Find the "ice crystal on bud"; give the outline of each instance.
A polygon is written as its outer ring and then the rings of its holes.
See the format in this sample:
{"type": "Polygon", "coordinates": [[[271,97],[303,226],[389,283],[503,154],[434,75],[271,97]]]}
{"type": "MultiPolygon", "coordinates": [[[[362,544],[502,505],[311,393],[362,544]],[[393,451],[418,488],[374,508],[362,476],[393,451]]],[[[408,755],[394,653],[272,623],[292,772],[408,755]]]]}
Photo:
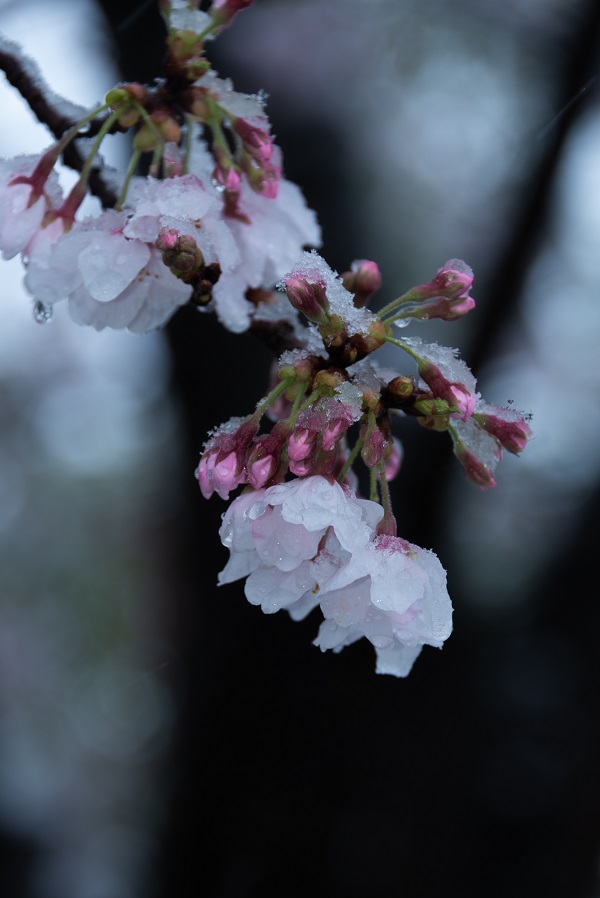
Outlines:
{"type": "Polygon", "coordinates": [[[328,302],[329,310],[332,315],[337,315],[344,322],[348,335],[367,334],[370,326],[375,320],[374,315],[367,310],[355,308],[353,295],[344,286],[341,278],[315,250],[308,252],[304,252],[292,268],[280,282],[277,286],[282,290],[286,290],[286,282],[293,280],[303,281],[309,284],[319,284],[323,285],[328,302]]]}
{"type": "Polygon", "coordinates": [[[169,17],[169,22],[171,29],[179,31],[191,31],[200,34],[212,25],[212,18],[205,12],[190,8],[186,0],[170,0],[171,4],[171,9],[169,17]]]}
{"type": "Polygon", "coordinates": [[[467,420],[474,411],[477,396],[476,387],[476,379],[464,361],[457,357],[457,350],[434,343],[427,343],[419,338],[403,338],[403,343],[411,349],[419,358],[419,374],[432,391],[435,397],[447,400],[452,405],[457,406],[458,410],[452,416],[467,420]]]}
{"type": "Polygon", "coordinates": [[[477,424],[489,434],[496,438],[502,447],[514,454],[518,454],[522,451],[532,436],[532,431],[523,414],[514,409],[510,409],[491,405],[479,399],[477,403],[474,417],[477,424]]]}

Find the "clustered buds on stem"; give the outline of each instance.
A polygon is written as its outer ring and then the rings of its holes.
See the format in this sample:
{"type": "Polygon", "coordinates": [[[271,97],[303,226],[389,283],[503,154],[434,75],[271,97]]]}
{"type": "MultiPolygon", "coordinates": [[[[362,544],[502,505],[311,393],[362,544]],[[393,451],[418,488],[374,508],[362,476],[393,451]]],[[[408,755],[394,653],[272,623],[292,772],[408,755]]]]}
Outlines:
{"type": "Polygon", "coordinates": [[[105,102],[78,122],[41,156],[0,161],[0,250],[6,259],[20,253],[26,268],[25,284],[44,311],[65,297],[75,322],[147,332],[161,326],[185,303],[214,311],[227,329],[267,334],[278,356],[269,393],[249,416],[231,419],[209,434],[195,472],[202,496],[226,498],[241,489],[224,516],[221,538],[232,554],[219,583],[246,577],[246,597],[269,613],[285,607],[296,620],[319,606],[324,617],[315,644],[336,651],[364,636],[376,647],[378,672],[406,676],[424,643],[440,647],[451,631],[452,608],[437,556],[398,537],[389,484],[400,472],[404,449],[393,432],[392,419],[413,419],[430,431],[447,433],[467,478],[483,490],[495,486],[494,472],[504,450],[519,455],[532,435],[526,415],[485,403],[477,391],[475,378],[455,350],[416,337],[396,339],[393,327],[430,319],[456,321],[474,309],[472,270],[459,259],[448,260],[429,282],[413,287],[375,313],[367,307],[383,283],[377,262],[359,258],[340,277],[312,247],[320,245],[320,230],[299,189],[283,177],[281,152],[273,140],[262,96],[245,96],[217,76],[205,55],[205,43],[220,33],[253,0],[214,0],[204,12],[191,0],[160,0],[168,34],[162,78],[151,85],[124,82],[106,93],[105,102]],[[116,196],[95,219],[76,220],[106,135],[131,128],[133,153],[116,196]],[[71,142],[85,134],[92,143],[76,184],[64,199],[54,167],[71,142]],[[411,374],[380,367],[372,356],[386,344],[399,348],[417,369],[411,374]],[[359,498],[361,483],[353,465],[364,463],[370,499],[359,498]],[[138,174],[139,161],[145,155],[147,178],[138,174]]]}

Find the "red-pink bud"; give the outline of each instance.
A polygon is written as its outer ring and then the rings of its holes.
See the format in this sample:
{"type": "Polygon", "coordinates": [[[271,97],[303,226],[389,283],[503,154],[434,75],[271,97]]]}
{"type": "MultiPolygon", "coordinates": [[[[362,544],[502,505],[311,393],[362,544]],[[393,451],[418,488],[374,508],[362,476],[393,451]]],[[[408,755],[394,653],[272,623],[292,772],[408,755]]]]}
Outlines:
{"type": "Polygon", "coordinates": [[[180,233],[174,229],[162,228],[154,244],[162,255],[163,262],[175,276],[187,283],[191,281],[194,275],[203,264],[204,260],[201,252],[192,236],[180,233]]]}
{"type": "Polygon", "coordinates": [[[451,417],[458,418],[465,421],[472,415],[475,407],[475,399],[464,384],[447,380],[437,366],[426,360],[421,360],[418,365],[418,371],[420,376],[428,385],[435,397],[445,399],[451,406],[456,406],[457,411],[451,414],[451,417]]]}
{"type": "Polygon", "coordinates": [[[342,275],[343,284],[345,288],[354,294],[354,305],[360,308],[364,307],[373,294],[381,287],[382,278],[379,268],[376,262],[368,260],[356,260],[352,263],[350,271],[346,272],[342,275]]]}
{"type": "Polygon", "coordinates": [[[231,490],[246,481],[246,472],[244,464],[249,445],[258,430],[256,418],[251,417],[243,421],[232,419],[224,425],[208,440],[198,466],[196,474],[203,496],[208,499],[215,491],[222,499],[227,499],[231,490]]]}
{"type": "Polygon", "coordinates": [[[365,424],[365,426],[361,435],[363,439],[363,445],[361,449],[361,456],[365,464],[369,467],[373,467],[378,464],[383,459],[387,442],[378,427],[373,427],[369,433],[365,424]]]}
{"type": "Polygon", "coordinates": [[[261,488],[275,477],[283,467],[282,460],[282,451],[290,432],[287,425],[277,424],[270,433],[260,436],[255,440],[246,461],[246,469],[249,483],[256,489],[261,488]]]}
{"type": "Polygon", "coordinates": [[[219,26],[224,27],[230,24],[237,13],[249,7],[253,2],[253,0],[213,0],[213,4],[209,11],[213,19],[219,26]]]}
{"type": "Polygon", "coordinates": [[[531,429],[522,416],[512,410],[497,408],[498,414],[481,413],[477,412],[474,416],[475,422],[488,433],[497,439],[504,448],[514,454],[519,454],[525,447],[532,435],[531,429]]]}
{"type": "Polygon", "coordinates": [[[464,444],[459,441],[454,445],[454,453],[464,468],[465,474],[469,480],[484,490],[497,485],[492,472],[480,459],[466,448],[464,444]]]}
{"type": "Polygon", "coordinates": [[[235,117],[232,122],[233,129],[241,138],[245,149],[256,161],[261,166],[268,164],[271,159],[273,151],[273,144],[272,137],[266,129],[255,126],[245,119],[240,117],[235,117]]]}
{"type": "Polygon", "coordinates": [[[329,303],[326,293],[325,284],[321,281],[310,282],[303,278],[292,277],[285,280],[284,285],[289,301],[294,307],[305,315],[308,320],[318,324],[325,324],[329,319],[329,303]]]}
{"type": "Polygon", "coordinates": [[[317,432],[304,427],[296,427],[290,436],[288,442],[288,459],[292,462],[298,462],[307,458],[314,452],[317,434],[317,432]]]}

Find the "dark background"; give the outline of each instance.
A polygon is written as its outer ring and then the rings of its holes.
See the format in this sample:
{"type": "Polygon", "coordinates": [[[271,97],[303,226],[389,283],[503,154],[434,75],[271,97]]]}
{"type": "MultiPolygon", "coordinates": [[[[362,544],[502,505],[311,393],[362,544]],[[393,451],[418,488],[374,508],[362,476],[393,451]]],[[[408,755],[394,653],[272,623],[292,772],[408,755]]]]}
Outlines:
{"type": "MultiPolygon", "coordinates": [[[[511,601],[507,613],[487,614],[463,599],[452,539],[454,525],[448,501],[453,467],[448,445],[423,431],[406,434],[406,463],[394,490],[403,536],[434,549],[447,569],[456,629],[442,652],[425,649],[407,680],[374,676],[372,647],[360,643],[338,655],[314,650],[315,619],[293,624],[285,615],[264,616],[244,600],[240,583],[215,589],[215,570],[227,560],[216,534],[224,506],[216,498],[203,502],[188,481],[208,429],[252,406],[263,392],[272,357],[255,336],[225,334],[214,320],[183,308],[166,328],[172,364],[171,396],[183,413],[185,442],[176,507],[154,536],[161,545],[162,625],[174,655],[163,676],[177,699],[178,714],[171,741],[147,786],[160,796],[155,850],[148,856],[146,884],[130,894],[153,898],[300,897],[317,892],[356,898],[423,898],[465,894],[591,898],[599,895],[600,804],[597,634],[599,627],[595,524],[598,510],[598,484],[591,482],[558,550],[548,555],[519,602],[511,601]],[[228,359],[225,390],[214,389],[221,358],[228,359]]],[[[568,105],[597,70],[600,8],[596,2],[573,4],[569,28],[539,33],[531,54],[553,63],[552,108],[564,111],[541,151],[529,159],[521,190],[482,265],[478,292],[486,297],[469,334],[464,356],[476,374],[493,358],[499,333],[518,315],[528,273],[545,233],[554,181],[570,133],[597,95],[597,87],[568,105]]],[[[340,131],[319,112],[278,101],[275,72],[268,109],[284,155],[286,176],[300,185],[324,227],[324,256],[338,271],[363,254],[361,220],[353,204],[354,182],[340,131]]],[[[124,79],[148,81],[159,73],[163,50],[163,28],[153,4],[102,2],[124,79]]],[[[261,46],[239,55],[239,45],[225,35],[209,49],[217,71],[232,78],[237,89],[254,93],[267,66],[261,46]],[[260,56],[260,75],[253,68],[253,52],[260,56]]],[[[40,846],[7,831],[2,842],[9,897],[27,895],[28,871],[40,846]]],[[[467,29],[476,7],[453,4],[467,29]]],[[[242,35],[248,10],[235,25],[242,35]]],[[[541,529],[531,539],[545,540],[541,529]]]]}

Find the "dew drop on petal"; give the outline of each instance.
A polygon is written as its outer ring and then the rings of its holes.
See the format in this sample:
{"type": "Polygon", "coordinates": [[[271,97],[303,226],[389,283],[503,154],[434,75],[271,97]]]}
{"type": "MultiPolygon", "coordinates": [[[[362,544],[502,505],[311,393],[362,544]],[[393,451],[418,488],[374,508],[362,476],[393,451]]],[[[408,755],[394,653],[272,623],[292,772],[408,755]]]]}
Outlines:
{"type": "Polygon", "coordinates": [[[46,324],[51,321],[53,314],[53,309],[51,305],[47,305],[38,300],[34,303],[33,312],[34,320],[40,324],[46,324]]]}

